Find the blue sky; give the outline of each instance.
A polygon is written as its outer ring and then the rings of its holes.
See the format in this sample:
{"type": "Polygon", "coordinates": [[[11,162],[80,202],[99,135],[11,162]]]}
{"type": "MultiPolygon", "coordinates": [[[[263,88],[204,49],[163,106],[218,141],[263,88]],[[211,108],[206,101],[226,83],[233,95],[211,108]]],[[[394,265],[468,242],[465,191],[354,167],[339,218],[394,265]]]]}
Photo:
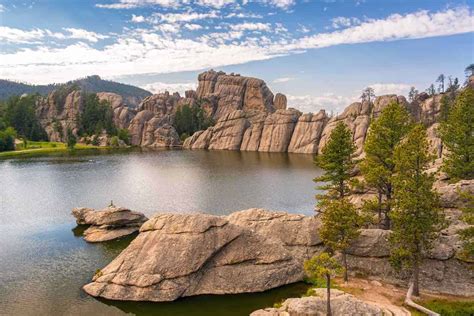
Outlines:
{"type": "Polygon", "coordinates": [[[337,112],[356,99],[364,87],[373,86],[377,94],[395,93],[406,94],[412,85],[421,90],[426,89],[440,73],[464,79],[463,68],[474,61],[474,21],[471,1],[411,0],[147,0],[79,0],[61,1],[57,0],[15,1],[0,0],[0,78],[37,83],[61,82],[94,74],[106,78],[137,85],[156,92],[165,90],[178,91],[196,87],[197,73],[211,68],[263,78],[273,91],[288,94],[289,105],[308,112],[323,108],[337,112]]]}

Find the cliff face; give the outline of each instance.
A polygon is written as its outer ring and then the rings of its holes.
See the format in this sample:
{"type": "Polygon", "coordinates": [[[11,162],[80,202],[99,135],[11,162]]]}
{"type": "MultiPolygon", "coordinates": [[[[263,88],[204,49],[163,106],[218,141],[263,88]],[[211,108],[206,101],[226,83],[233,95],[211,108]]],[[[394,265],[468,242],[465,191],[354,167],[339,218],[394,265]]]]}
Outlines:
{"type": "MultiPolygon", "coordinates": [[[[179,136],[172,125],[177,108],[186,104],[200,107],[216,121],[216,125],[204,131],[199,131],[184,141],[183,147],[189,149],[233,150],[271,152],[284,152],[314,154],[319,153],[327,142],[332,131],[341,120],[351,129],[358,156],[363,154],[363,147],[370,124],[389,103],[395,102],[407,108],[415,120],[423,122],[428,128],[429,141],[433,150],[441,157],[442,153],[441,141],[436,133],[440,111],[441,94],[430,97],[423,92],[410,104],[403,96],[387,95],[377,97],[372,104],[365,102],[356,102],[349,105],[340,115],[329,117],[325,111],[304,114],[292,108],[287,109],[287,99],[285,95],[278,93],[274,96],[263,80],[210,70],[199,75],[197,91],[186,91],[184,98],[178,93],[166,93],[155,94],[145,98],[136,109],[131,109],[120,95],[108,92],[97,93],[100,100],[107,100],[113,110],[115,126],[129,130],[132,145],[148,147],[173,147],[181,144],[179,136]]],[[[40,102],[37,108],[37,114],[51,141],[65,141],[62,131],[70,129],[76,134],[78,129],[76,119],[83,108],[83,99],[81,91],[72,91],[65,99],[64,104],[56,104],[57,98],[54,91],[40,102]]]]}
{"type": "Polygon", "coordinates": [[[367,102],[356,102],[351,104],[340,115],[329,117],[324,111],[303,114],[293,108],[287,109],[287,97],[277,92],[272,102],[270,96],[273,96],[263,81],[234,75],[226,75],[221,72],[208,71],[200,75],[197,97],[209,100],[209,104],[213,104],[212,112],[218,123],[204,131],[200,131],[190,137],[184,142],[183,147],[189,149],[211,149],[274,152],[284,152],[314,154],[320,153],[327,142],[334,127],[342,120],[352,132],[354,142],[357,148],[356,155],[363,155],[363,147],[371,121],[377,118],[385,107],[394,102],[405,107],[413,117],[415,121],[422,121],[428,128],[428,136],[432,148],[440,157],[442,153],[441,142],[436,132],[440,110],[440,100],[443,95],[437,95],[430,97],[425,93],[421,93],[414,102],[409,103],[404,96],[390,95],[378,96],[371,105],[367,102]]]}

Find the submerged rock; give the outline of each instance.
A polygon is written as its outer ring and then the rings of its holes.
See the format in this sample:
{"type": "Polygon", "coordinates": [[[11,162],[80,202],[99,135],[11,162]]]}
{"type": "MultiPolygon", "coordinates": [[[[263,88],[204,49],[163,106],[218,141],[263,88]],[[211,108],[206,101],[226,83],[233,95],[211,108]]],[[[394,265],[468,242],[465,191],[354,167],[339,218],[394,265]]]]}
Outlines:
{"type": "Polygon", "coordinates": [[[76,219],[76,223],[79,225],[90,225],[90,227],[84,231],[84,239],[89,242],[101,242],[111,240],[129,235],[139,230],[140,226],[148,219],[141,213],[132,211],[128,209],[115,207],[112,206],[99,211],[89,208],[82,207],[73,209],[72,214],[76,219]]]}

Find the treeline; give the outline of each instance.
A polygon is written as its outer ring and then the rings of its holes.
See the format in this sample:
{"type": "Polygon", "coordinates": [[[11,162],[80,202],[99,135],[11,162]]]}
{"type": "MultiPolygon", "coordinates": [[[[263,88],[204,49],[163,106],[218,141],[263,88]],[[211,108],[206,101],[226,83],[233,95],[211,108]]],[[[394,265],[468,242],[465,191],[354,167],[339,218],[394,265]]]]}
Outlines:
{"type": "Polygon", "coordinates": [[[28,95],[30,96],[12,97],[6,102],[0,104],[0,151],[14,150],[14,142],[15,138],[30,139],[28,140],[38,141],[47,140],[47,136],[45,131],[40,124],[35,112],[38,95],[28,95]]]}
{"type": "MultiPolygon", "coordinates": [[[[408,271],[413,281],[413,295],[419,295],[419,281],[420,267],[424,259],[424,254],[432,248],[434,241],[446,224],[445,214],[441,207],[439,194],[433,187],[435,175],[427,171],[436,157],[430,151],[426,129],[421,123],[415,123],[410,115],[402,105],[394,103],[388,105],[371,125],[364,147],[365,157],[360,161],[355,160],[355,147],[350,129],[341,120],[335,128],[321,154],[315,158],[315,164],[324,170],[324,174],[314,180],[318,183],[325,183],[320,188],[326,193],[318,195],[318,208],[322,224],[320,235],[327,250],[305,263],[305,268],[309,276],[325,277],[329,289],[331,276],[344,273],[344,280],[348,280],[346,252],[352,241],[359,236],[361,228],[375,225],[383,229],[391,230],[390,241],[391,249],[390,262],[396,271],[408,271]],[[362,187],[377,192],[377,198],[366,202],[358,209],[349,199],[349,194],[362,187]],[[357,166],[363,177],[362,183],[353,179],[357,166]],[[342,255],[342,267],[333,256],[337,253],[342,255]]],[[[442,170],[454,181],[465,179],[474,179],[474,89],[468,86],[456,96],[452,106],[447,109],[446,117],[441,123],[438,131],[447,153],[443,160],[442,170]]],[[[459,232],[464,242],[464,251],[462,255],[468,260],[474,260],[474,230],[472,226],[459,232]]],[[[465,221],[470,225],[474,224],[474,198],[471,193],[461,193],[467,206],[463,208],[465,221]]]]}
{"type": "Polygon", "coordinates": [[[206,129],[214,124],[213,118],[209,117],[201,106],[201,104],[197,104],[196,106],[191,106],[186,104],[177,108],[175,115],[174,122],[174,126],[182,141],[191,135],[198,131],[206,129]]]}
{"type": "Polygon", "coordinates": [[[116,93],[123,96],[125,101],[128,97],[142,99],[151,95],[151,93],[143,89],[134,86],[101,79],[99,76],[90,76],[65,83],[61,83],[45,85],[32,85],[24,83],[6,80],[0,80],[0,100],[6,100],[12,96],[27,94],[37,94],[46,95],[51,92],[65,87],[76,86],[85,91],[96,93],[106,91],[116,93]]]}

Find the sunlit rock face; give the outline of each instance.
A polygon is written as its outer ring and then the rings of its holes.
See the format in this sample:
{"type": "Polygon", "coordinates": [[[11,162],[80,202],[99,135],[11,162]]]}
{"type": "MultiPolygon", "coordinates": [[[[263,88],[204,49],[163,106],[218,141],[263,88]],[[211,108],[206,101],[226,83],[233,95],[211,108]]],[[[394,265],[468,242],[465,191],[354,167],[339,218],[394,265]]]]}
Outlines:
{"type": "MultiPolygon", "coordinates": [[[[171,301],[182,297],[205,294],[228,294],[258,292],[302,280],[304,276],[303,261],[324,250],[318,232],[322,224],[317,216],[307,216],[260,209],[249,209],[224,216],[217,216],[205,214],[189,214],[163,213],[157,214],[141,226],[139,235],[120,255],[93,277],[92,282],[84,286],[84,291],[93,296],[116,300],[153,301],[171,301]]],[[[460,250],[460,240],[456,230],[464,227],[459,221],[459,211],[452,214],[449,227],[444,230],[431,251],[426,253],[420,276],[421,286],[427,290],[458,295],[474,295],[474,289],[472,264],[459,260],[456,255],[460,250]]],[[[360,236],[351,244],[347,254],[351,274],[359,273],[386,281],[406,286],[409,280],[406,275],[395,273],[389,262],[389,241],[390,231],[378,229],[362,229],[360,236]]]]}

